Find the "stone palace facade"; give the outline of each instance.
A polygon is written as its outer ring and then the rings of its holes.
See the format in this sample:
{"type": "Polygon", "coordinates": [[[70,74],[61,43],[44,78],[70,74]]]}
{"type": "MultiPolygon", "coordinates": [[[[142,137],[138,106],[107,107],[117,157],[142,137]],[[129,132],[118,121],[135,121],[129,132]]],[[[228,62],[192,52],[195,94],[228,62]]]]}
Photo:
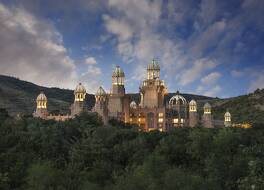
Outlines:
{"type": "MultiPolygon", "coordinates": [[[[200,124],[207,128],[222,127],[227,127],[231,126],[231,113],[225,112],[223,120],[214,120],[212,117],[212,113],[211,106],[208,102],[203,105],[203,111],[202,115],[198,115],[198,105],[196,101],[192,100],[189,102],[178,92],[166,102],[164,98],[167,94],[167,89],[164,81],[160,79],[160,67],[157,61],[153,60],[147,67],[146,78],[141,84],[139,88],[140,98],[140,102],[136,103],[130,95],[126,94],[124,80],[125,82],[125,72],[117,65],[112,74],[112,86],[109,94],[100,86],[95,95],[96,102],[92,110],[100,115],[106,125],[110,119],[114,118],[121,121],[139,126],[142,130],[147,131],[156,130],[165,131],[175,127],[195,127],[200,124]]],[[[33,115],[45,119],[66,120],[72,118],[85,110],[84,102],[86,93],[84,86],[81,83],[76,86],[74,93],[75,99],[71,107],[71,114],[62,116],[53,116],[48,114],[47,107],[47,97],[41,92],[36,101],[37,107],[33,115]]]]}

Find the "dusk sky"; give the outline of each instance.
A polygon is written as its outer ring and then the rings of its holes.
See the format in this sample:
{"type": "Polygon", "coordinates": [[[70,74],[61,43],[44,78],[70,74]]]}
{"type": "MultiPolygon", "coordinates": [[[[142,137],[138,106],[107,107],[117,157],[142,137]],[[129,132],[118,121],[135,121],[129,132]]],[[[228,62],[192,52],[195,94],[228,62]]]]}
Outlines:
{"type": "Polygon", "coordinates": [[[108,92],[111,85],[111,76],[113,68],[119,64],[126,74],[126,92],[137,92],[141,81],[146,77],[146,66],[153,58],[157,59],[161,67],[161,76],[168,88],[169,92],[180,92],[222,97],[235,96],[251,92],[258,88],[264,88],[264,0],[110,0],[0,0],[0,74],[14,76],[43,86],[73,89],[78,82],[82,82],[89,93],[94,93],[101,84],[108,92]]]}

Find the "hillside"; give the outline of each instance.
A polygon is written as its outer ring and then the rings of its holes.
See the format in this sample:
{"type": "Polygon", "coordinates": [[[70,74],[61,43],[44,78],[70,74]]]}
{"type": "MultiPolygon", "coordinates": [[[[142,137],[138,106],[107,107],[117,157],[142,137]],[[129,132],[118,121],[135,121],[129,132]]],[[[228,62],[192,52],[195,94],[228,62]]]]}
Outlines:
{"type": "MultiPolygon", "coordinates": [[[[35,108],[35,100],[37,96],[41,91],[45,92],[45,93],[48,98],[48,108],[50,112],[59,113],[64,114],[69,112],[69,108],[73,100],[73,90],[54,88],[48,88],[36,85],[32,83],[20,80],[16,78],[0,75],[0,108],[4,108],[8,111],[10,115],[25,114],[32,114],[35,108]]],[[[88,108],[91,108],[95,101],[93,95],[88,94],[86,104],[88,108]]]]}
{"type": "MultiPolygon", "coordinates": [[[[73,100],[73,90],[65,89],[53,88],[49,88],[36,85],[32,83],[20,80],[16,78],[0,75],[0,108],[4,108],[8,111],[10,115],[25,114],[32,114],[35,108],[35,99],[40,91],[44,91],[47,96],[49,101],[48,106],[49,111],[53,113],[60,113],[62,114],[69,113],[69,108],[73,100]]],[[[202,107],[204,103],[208,101],[212,104],[213,108],[213,115],[215,119],[223,119],[223,115],[227,109],[230,111],[235,122],[241,122],[264,123],[264,89],[262,90],[258,90],[253,93],[246,95],[230,98],[225,99],[213,98],[204,96],[189,94],[181,94],[189,101],[193,99],[197,100],[199,109],[197,110],[202,113],[202,107]]],[[[93,107],[95,100],[94,95],[88,94],[86,101],[86,105],[89,110],[93,107]]],[[[139,93],[130,94],[131,100],[135,100],[138,104],[140,98],[139,93]]],[[[176,93],[169,93],[165,98],[165,103],[169,101],[169,99],[176,93]]]]}
{"type": "Polygon", "coordinates": [[[264,89],[260,90],[259,89],[252,93],[246,95],[235,97],[224,99],[216,99],[211,101],[213,108],[214,114],[216,118],[221,118],[221,113],[225,112],[225,110],[229,110],[232,115],[232,117],[233,121],[239,123],[243,122],[258,123],[264,123],[264,89]]]}

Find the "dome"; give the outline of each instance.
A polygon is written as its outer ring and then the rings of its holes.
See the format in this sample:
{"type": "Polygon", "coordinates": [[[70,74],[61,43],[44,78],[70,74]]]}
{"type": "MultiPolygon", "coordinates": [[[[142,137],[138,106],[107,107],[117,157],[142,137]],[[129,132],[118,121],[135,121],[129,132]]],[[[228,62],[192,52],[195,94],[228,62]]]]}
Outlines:
{"type": "Polygon", "coordinates": [[[130,104],[130,108],[135,109],[137,108],[137,105],[135,101],[132,101],[130,104]]]}
{"type": "Polygon", "coordinates": [[[43,92],[42,92],[38,95],[37,100],[38,101],[47,101],[47,98],[43,92]]]}
{"type": "Polygon", "coordinates": [[[112,77],[125,77],[125,75],[123,71],[120,67],[121,66],[116,66],[116,67],[113,72],[112,77]]]}
{"type": "Polygon", "coordinates": [[[211,106],[207,101],[204,106],[204,108],[211,108],[211,106]]]}
{"type": "Polygon", "coordinates": [[[231,117],[231,116],[230,112],[227,111],[224,116],[225,117],[231,117]]]}
{"type": "Polygon", "coordinates": [[[80,83],[76,86],[74,93],[86,93],[86,90],[84,86],[80,83]]]}
{"type": "Polygon", "coordinates": [[[196,101],[192,99],[189,103],[189,105],[196,106],[197,105],[196,101]]]}
{"type": "Polygon", "coordinates": [[[101,87],[103,86],[100,86],[95,95],[97,96],[101,96],[106,95],[106,94],[105,90],[101,87]]]}
{"type": "Polygon", "coordinates": [[[149,62],[147,69],[150,70],[160,70],[160,67],[158,63],[154,58],[151,62],[150,64],[149,62]]]}
{"type": "Polygon", "coordinates": [[[180,104],[186,104],[186,99],[184,97],[177,93],[177,94],[172,97],[169,101],[170,106],[171,105],[180,104]]]}

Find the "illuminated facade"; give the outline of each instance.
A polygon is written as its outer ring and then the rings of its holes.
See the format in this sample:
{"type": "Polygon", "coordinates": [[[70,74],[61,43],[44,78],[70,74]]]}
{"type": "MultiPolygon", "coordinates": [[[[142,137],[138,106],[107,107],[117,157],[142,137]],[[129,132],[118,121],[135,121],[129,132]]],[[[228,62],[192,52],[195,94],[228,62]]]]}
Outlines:
{"type": "Polygon", "coordinates": [[[49,120],[50,119],[52,119],[58,121],[64,121],[73,118],[77,115],[78,115],[85,110],[85,103],[86,90],[84,86],[80,83],[76,86],[76,87],[74,91],[74,103],[70,106],[71,114],[63,115],[53,115],[48,113],[48,109],[47,104],[48,104],[48,100],[44,93],[42,92],[39,94],[36,100],[36,109],[34,113],[33,114],[34,117],[36,117],[49,120]]]}
{"type": "MultiPolygon", "coordinates": [[[[199,103],[194,100],[189,101],[177,91],[172,97],[168,98],[167,89],[164,81],[160,79],[160,67],[157,61],[153,60],[147,65],[146,79],[143,80],[139,88],[140,99],[138,102],[130,95],[125,93],[125,72],[118,66],[116,66],[112,74],[112,84],[110,93],[108,93],[100,86],[95,95],[95,104],[92,110],[100,115],[105,125],[107,125],[109,120],[113,118],[124,122],[140,126],[141,130],[146,131],[158,130],[163,131],[178,127],[194,127],[201,125],[207,128],[222,127],[232,127],[230,112],[226,112],[223,120],[214,120],[212,116],[212,109],[210,103],[199,103]],[[202,114],[198,114],[198,110],[203,109],[202,114]]],[[[74,91],[74,101],[70,108],[72,114],[68,115],[62,115],[56,116],[48,114],[47,106],[48,100],[42,91],[36,100],[36,110],[33,115],[44,119],[51,119],[63,121],[74,117],[85,110],[85,103],[86,91],[84,86],[79,82],[74,91]]]]}
{"type": "Polygon", "coordinates": [[[218,121],[213,120],[211,110],[211,106],[209,103],[205,103],[203,109],[203,114],[199,117],[198,110],[198,105],[196,101],[192,100],[189,102],[178,92],[166,102],[164,97],[167,96],[167,89],[164,81],[160,79],[160,67],[157,61],[153,60],[147,67],[146,79],[141,84],[139,88],[140,100],[138,103],[130,96],[125,93],[125,75],[122,69],[118,65],[114,70],[112,76],[112,87],[109,94],[105,93],[105,90],[101,86],[95,96],[96,102],[93,111],[98,112],[102,117],[106,125],[109,119],[114,118],[127,123],[138,125],[142,130],[147,131],[157,130],[164,131],[177,127],[195,127],[200,124],[207,128],[220,127],[226,126],[224,120],[218,121]]]}

